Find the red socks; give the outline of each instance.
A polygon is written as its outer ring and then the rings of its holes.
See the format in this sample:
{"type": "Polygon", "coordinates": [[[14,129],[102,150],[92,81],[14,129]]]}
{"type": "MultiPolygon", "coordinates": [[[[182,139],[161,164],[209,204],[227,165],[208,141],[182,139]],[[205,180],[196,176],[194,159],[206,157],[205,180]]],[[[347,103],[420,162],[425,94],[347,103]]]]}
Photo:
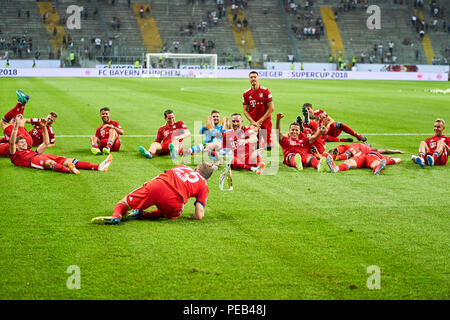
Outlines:
{"type": "Polygon", "coordinates": [[[52,170],[58,172],[69,173],[71,172],[70,169],[60,164],[56,163],[54,163],[52,167],[52,170]]]}
{"type": "Polygon", "coordinates": [[[26,105],[22,105],[19,101],[14,108],[13,108],[4,115],[3,120],[6,122],[12,121],[10,120],[14,118],[19,114],[23,114],[25,106],[26,105]]]}
{"type": "Polygon", "coordinates": [[[341,123],[340,127],[342,130],[343,131],[355,137],[359,140],[363,137],[354,132],[351,128],[346,125],[342,123],[341,123]]]}
{"type": "Polygon", "coordinates": [[[346,164],[344,163],[342,163],[338,165],[339,172],[340,171],[345,171],[349,170],[350,167],[346,164]]]}
{"type": "Polygon", "coordinates": [[[311,166],[315,168],[318,168],[319,162],[319,161],[316,157],[312,157],[310,161],[311,166]]]}
{"type": "Polygon", "coordinates": [[[127,210],[127,206],[124,204],[120,202],[118,203],[117,203],[113,210],[113,217],[122,217],[125,213],[126,215],[127,210]]]}
{"type": "Polygon", "coordinates": [[[88,162],[78,161],[77,162],[75,165],[75,166],[77,169],[88,170],[98,170],[98,164],[92,164],[88,162]]]}

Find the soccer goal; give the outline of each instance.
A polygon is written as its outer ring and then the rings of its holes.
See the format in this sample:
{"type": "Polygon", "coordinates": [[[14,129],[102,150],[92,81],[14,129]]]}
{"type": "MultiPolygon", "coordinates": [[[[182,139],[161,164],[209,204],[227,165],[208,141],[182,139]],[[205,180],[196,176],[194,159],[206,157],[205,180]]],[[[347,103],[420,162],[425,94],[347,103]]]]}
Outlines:
{"type": "Polygon", "coordinates": [[[173,53],[146,53],[146,76],[151,77],[155,77],[167,75],[164,71],[164,69],[178,70],[178,76],[193,77],[209,77],[213,78],[217,77],[217,54],[195,54],[173,53]]]}

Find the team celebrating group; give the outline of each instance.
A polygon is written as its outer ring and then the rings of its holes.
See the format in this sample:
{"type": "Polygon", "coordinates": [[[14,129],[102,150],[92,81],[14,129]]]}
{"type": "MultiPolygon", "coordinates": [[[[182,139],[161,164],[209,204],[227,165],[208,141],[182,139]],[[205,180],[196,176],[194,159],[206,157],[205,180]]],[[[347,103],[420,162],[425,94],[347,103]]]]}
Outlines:
{"type": "MultiPolygon", "coordinates": [[[[219,111],[213,110],[199,133],[204,135],[204,144],[198,144],[183,151],[183,140],[191,136],[191,132],[182,121],[176,121],[174,112],[170,109],[164,112],[165,125],[159,129],[155,140],[148,149],[140,145],[138,149],[139,153],[150,160],[155,156],[170,155],[171,159],[206,152],[212,162],[203,162],[194,169],[184,165],[179,165],[161,174],[130,193],[115,205],[112,216],[96,217],[91,222],[99,224],[120,224],[123,220],[131,218],[148,219],[168,218],[175,219],[182,213],[184,205],[190,197],[196,197],[194,219],[202,220],[209,191],[207,181],[220,164],[219,156],[227,153],[232,155],[230,166],[231,170],[241,169],[250,170],[262,175],[264,171],[263,150],[271,150],[275,145],[273,140],[271,115],[275,109],[270,90],[260,85],[258,73],[253,71],[249,73],[250,88],[243,93],[243,113],[249,122],[248,126],[244,126],[244,119],[240,113],[232,113],[230,121],[225,116],[221,121],[219,111]],[[144,210],[155,205],[157,210],[149,211],[144,210]]],[[[358,168],[371,168],[375,175],[379,175],[387,165],[400,163],[402,159],[387,157],[382,154],[404,153],[400,150],[382,149],[374,149],[366,142],[367,138],[358,134],[344,123],[335,121],[323,110],[314,110],[310,103],[305,103],[302,107],[302,113],[290,125],[287,135],[281,133],[281,120],[285,116],[281,113],[277,113],[275,134],[283,153],[283,163],[300,171],[305,167],[313,167],[319,171],[340,172],[358,168]],[[325,142],[353,142],[353,138],[338,138],[342,131],[356,138],[360,142],[340,145],[325,152],[325,142]],[[340,159],[343,163],[337,164],[340,159]]],[[[5,136],[0,141],[0,157],[9,157],[12,163],[18,166],[69,173],[80,174],[79,169],[103,171],[107,171],[112,162],[112,152],[119,151],[121,143],[119,136],[125,134],[118,121],[112,121],[110,117],[110,109],[105,107],[100,109],[100,116],[103,123],[97,128],[95,136],[91,137],[91,152],[96,155],[108,154],[107,158],[98,165],[70,158],[44,153],[45,149],[54,145],[55,137],[52,126],[58,115],[52,111],[44,118],[23,118],[25,107],[30,97],[21,90],[17,90],[18,102],[0,121],[5,136]],[[33,125],[33,129],[27,131],[23,126],[27,123],[33,125]]],[[[434,124],[434,136],[420,142],[419,155],[412,155],[412,161],[422,167],[448,164],[450,137],[444,136],[445,123],[444,119],[437,119],[434,124]]]]}

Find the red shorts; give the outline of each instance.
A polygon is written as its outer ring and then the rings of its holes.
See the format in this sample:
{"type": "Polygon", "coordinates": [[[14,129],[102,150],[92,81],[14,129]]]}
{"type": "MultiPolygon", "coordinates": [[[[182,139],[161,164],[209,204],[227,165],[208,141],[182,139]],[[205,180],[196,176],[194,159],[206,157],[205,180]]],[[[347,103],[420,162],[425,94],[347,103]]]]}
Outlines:
{"type": "Polygon", "coordinates": [[[250,167],[256,167],[258,166],[257,159],[251,159],[249,153],[244,153],[246,154],[235,156],[234,157],[233,161],[231,164],[231,169],[239,169],[243,168],[239,166],[246,165],[250,167]]]}
{"type": "Polygon", "coordinates": [[[129,206],[133,209],[143,210],[154,205],[159,209],[163,216],[169,219],[175,219],[182,213],[184,205],[181,196],[177,193],[163,180],[155,178],[145,184],[141,187],[136,189],[127,195],[126,200],[129,206]]]}
{"type": "MultiPolygon", "coordinates": [[[[172,142],[172,140],[168,139],[161,141],[160,143],[162,147],[162,150],[157,154],[162,155],[166,155],[170,154],[170,151],[169,146],[172,142]]],[[[183,153],[183,149],[181,147],[178,153],[180,155],[184,154],[183,153]]],[[[182,142],[183,141],[180,141],[180,146],[182,142]]]]}
{"type": "Polygon", "coordinates": [[[260,145],[261,145],[261,141],[264,141],[266,146],[271,146],[272,144],[273,139],[272,138],[272,123],[271,119],[266,119],[261,125],[261,126],[258,133],[258,140],[260,141],[260,145]]]}
{"type": "Polygon", "coordinates": [[[342,131],[342,129],[338,129],[336,126],[336,122],[333,122],[330,126],[326,134],[327,135],[334,137],[338,137],[342,131]]]}
{"type": "Polygon", "coordinates": [[[10,153],[9,155],[9,147],[10,147],[9,143],[1,143],[0,146],[0,157],[9,157],[10,153]]]}
{"type": "MultiPolygon", "coordinates": [[[[435,160],[434,165],[440,166],[442,165],[446,165],[448,161],[448,156],[447,151],[448,150],[444,149],[443,153],[435,160]]],[[[428,162],[425,157],[425,162],[428,166],[428,162]]],[[[426,155],[433,155],[433,153],[429,153],[426,155]]]]}
{"type": "Polygon", "coordinates": [[[62,165],[68,158],[60,156],[47,154],[38,154],[32,158],[31,161],[30,166],[33,168],[44,170],[45,168],[45,162],[48,160],[52,160],[56,162],[57,163],[62,165]]]}
{"type": "Polygon", "coordinates": [[[373,154],[366,154],[350,158],[356,162],[356,168],[371,168],[371,164],[375,161],[382,161],[379,157],[373,154]]]}
{"type": "MultiPolygon", "coordinates": [[[[112,146],[111,145],[110,151],[115,152],[119,151],[120,147],[121,144],[120,139],[116,139],[116,140],[112,146]]],[[[99,148],[102,149],[108,146],[108,138],[105,138],[100,140],[99,148]]]]}
{"type": "MultiPolygon", "coordinates": [[[[33,140],[31,136],[29,134],[24,127],[19,127],[18,129],[17,136],[21,136],[26,139],[28,149],[30,149],[33,145],[33,140]]],[[[15,125],[8,125],[4,130],[4,135],[8,142],[11,136],[14,126],[15,125]]]]}
{"type": "MultiPolygon", "coordinates": [[[[284,159],[283,164],[290,166],[291,166],[290,162],[289,162],[291,157],[296,157],[294,156],[298,153],[288,153],[284,159]]],[[[307,159],[312,156],[314,155],[310,154],[303,154],[305,155],[299,154],[301,157],[303,167],[304,165],[305,167],[308,163],[307,164],[307,159]]]]}

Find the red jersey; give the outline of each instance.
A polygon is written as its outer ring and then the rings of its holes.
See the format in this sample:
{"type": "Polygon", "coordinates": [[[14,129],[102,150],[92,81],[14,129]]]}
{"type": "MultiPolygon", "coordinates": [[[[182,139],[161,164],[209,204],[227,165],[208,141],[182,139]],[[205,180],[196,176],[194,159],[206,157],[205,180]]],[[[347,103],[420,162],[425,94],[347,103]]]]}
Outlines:
{"type": "Polygon", "coordinates": [[[230,149],[234,151],[234,156],[243,155],[247,154],[250,155],[254,150],[254,145],[247,143],[243,145],[238,144],[237,140],[244,139],[248,139],[252,135],[256,134],[254,130],[249,126],[243,126],[241,130],[237,131],[237,132],[232,129],[227,130],[222,137],[222,148],[226,148],[230,149]]]}
{"type": "Polygon", "coordinates": [[[154,179],[159,179],[164,181],[168,184],[180,195],[183,200],[183,203],[186,203],[191,196],[197,198],[195,203],[199,202],[201,204],[205,207],[209,191],[206,179],[199,173],[191,168],[187,166],[183,165],[179,165],[169,170],[167,170],[154,179]]]}
{"type": "MultiPolygon", "coordinates": [[[[318,125],[314,120],[310,120],[309,125],[308,127],[303,121],[303,125],[305,129],[305,133],[309,139],[317,130],[318,128],[318,125]]],[[[323,154],[325,151],[325,145],[326,135],[320,135],[313,144],[317,149],[320,154],[323,154]]],[[[308,152],[311,152],[310,148],[308,152]]]]}
{"type": "MultiPolygon", "coordinates": [[[[429,149],[429,154],[433,154],[436,151],[437,143],[440,139],[441,140],[447,144],[449,147],[450,145],[450,137],[449,137],[445,135],[440,135],[442,136],[434,136],[427,139],[426,139],[425,143],[426,142],[430,150],[429,149]]],[[[445,148],[444,150],[446,150],[445,148]]]]}
{"type": "MultiPolygon", "coordinates": [[[[257,121],[262,118],[268,109],[268,103],[272,101],[272,95],[268,88],[261,86],[255,91],[251,88],[244,92],[243,97],[243,105],[249,105],[249,113],[253,120],[257,121]]],[[[265,120],[271,120],[271,115],[265,120]]]]}
{"type": "MultiPolygon", "coordinates": [[[[27,144],[27,148],[30,149],[33,145],[33,140],[29,133],[28,133],[24,127],[18,127],[17,137],[20,136],[21,136],[26,139],[27,144]]],[[[10,137],[12,133],[14,126],[15,125],[8,125],[4,130],[4,139],[8,142],[10,141],[10,137]]]]}
{"type": "MultiPolygon", "coordinates": [[[[31,146],[37,146],[43,143],[43,129],[40,123],[41,119],[37,118],[32,118],[31,120],[31,124],[34,125],[34,128],[28,132],[30,136],[31,136],[33,140],[33,145],[31,146]]],[[[51,126],[47,126],[47,129],[49,137],[50,144],[56,143],[55,142],[55,136],[53,130],[51,126]]]]}
{"type": "MultiPolygon", "coordinates": [[[[110,130],[114,130],[115,129],[109,128],[104,128],[102,127],[106,124],[109,124],[120,129],[122,129],[119,123],[115,121],[110,121],[108,122],[103,124],[97,128],[96,132],[96,136],[99,140],[108,139],[110,134],[110,130]]],[[[118,137],[116,141],[119,141],[120,143],[120,140],[118,137]]]]}
{"type": "Polygon", "coordinates": [[[280,142],[280,145],[282,149],[284,157],[284,160],[291,153],[295,154],[299,154],[302,156],[306,155],[311,152],[309,152],[309,145],[308,138],[306,134],[307,133],[300,133],[299,138],[294,140],[294,139],[283,136],[280,142]]]}
{"type": "MultiPolygon", "coordinates": [[[[173,126],[165,125],[159,128],[158,132],[157,133],[156,142],[161,143],[168,139],[171,141],[173,136],[177,136],[183,134],[184,130],[188,128],[187,127],[182,121],[177,121],[173,126]]],[[[183,139],[180,140],[180,144],[181,143],[183,139]]]]}
{"type": "Polygon", "coordinates": [[[35,156],[39,154],[37,151],[31,150],[17,151],[17,149],[14,155],[10,155],[10,158],[11,162],[17,166],[30,167],[31,167],[31,159],[35,156]]]}
{"type": "Polygon", "coordinates": [[[374,149],[365,144],[361,143],[350,143],[352,144],[341,145],[337,147],[339,152],[339,153],[343,153],[346,151],[350,151],[352,155],[353,156],[357,156],[361,155],[366,154],[372,151],[377,151],[377,149],[374,149]]]}

